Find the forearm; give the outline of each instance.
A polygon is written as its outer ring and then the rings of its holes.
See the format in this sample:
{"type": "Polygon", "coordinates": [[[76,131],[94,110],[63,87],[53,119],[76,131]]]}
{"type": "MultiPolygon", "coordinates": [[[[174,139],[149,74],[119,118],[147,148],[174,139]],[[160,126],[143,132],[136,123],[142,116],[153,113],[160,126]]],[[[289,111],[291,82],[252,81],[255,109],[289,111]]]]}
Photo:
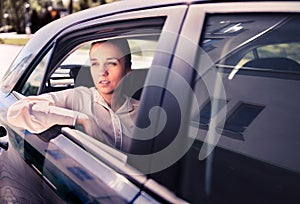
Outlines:
{"type": "Polygon", "coordinates": [[[17,102],[11,106],[8,110],[7,116],[8,122],[15,126],[25,128],[31,132],[36,133],[42,132],[46,130],[52,126],[57,124],[60,125],[65,125],[70,126],[74,124],[75,117],[77,113],[71,110],[66,109],[53,106],[50,101],[44,100],[36,100],[31,98],[29,99],[23,99],[17,102]]]}

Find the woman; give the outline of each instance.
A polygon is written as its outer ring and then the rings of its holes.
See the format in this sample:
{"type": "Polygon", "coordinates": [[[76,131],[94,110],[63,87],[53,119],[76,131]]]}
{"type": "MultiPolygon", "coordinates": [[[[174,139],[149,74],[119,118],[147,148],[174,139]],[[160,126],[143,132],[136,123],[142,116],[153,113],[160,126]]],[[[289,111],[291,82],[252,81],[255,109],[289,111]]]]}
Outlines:
{"type": "Polygon", "coordinates": [[[136,115],[138,105],[138,101],[123,95],[116,96],[116,89],[123,77],[131,71],[131,58],[130,49],[126,40],[122,39],[116,39],[114,40],[96,42],[92,43],[89,54],[91,69],[91,73],[95,86],[91,88],[79,87],[62,91],[27,97],[18,101],[9,108],[7,116],[8,122],[15,126],[22,127],[34,133],[39,133],[44,131],[55,125],[70,126],[81,126],[87,134],[115,147],[124,151],[128,151],[130,146],[130,136],[133,125],[133,121],[136,115]]]}

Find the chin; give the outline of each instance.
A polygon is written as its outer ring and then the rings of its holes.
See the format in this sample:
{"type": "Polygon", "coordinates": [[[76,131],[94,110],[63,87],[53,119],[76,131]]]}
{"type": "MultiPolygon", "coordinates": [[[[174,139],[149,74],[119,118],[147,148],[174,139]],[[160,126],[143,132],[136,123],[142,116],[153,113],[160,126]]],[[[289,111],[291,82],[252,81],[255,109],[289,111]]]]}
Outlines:
{"type": "Polygon", "coordinates": [[[108,89],[98,88],[97,89],[100,94],[113,94],[114,90],[109,89],[108,91],[108,89]]]}

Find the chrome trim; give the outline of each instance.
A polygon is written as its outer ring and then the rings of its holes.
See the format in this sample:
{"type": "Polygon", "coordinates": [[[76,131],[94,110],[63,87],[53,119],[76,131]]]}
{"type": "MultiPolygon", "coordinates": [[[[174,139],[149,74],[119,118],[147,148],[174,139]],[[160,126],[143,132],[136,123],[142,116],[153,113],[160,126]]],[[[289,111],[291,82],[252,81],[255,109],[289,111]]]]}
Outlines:
{"type": "Polygon", "coordinates": [[[126,163],[125,156],[127,160],[127,155],[124,154],[116,150],[85,134],[77,130],[73,130],[69,128],[65,127],[67,128],[62,128],[62,131],[69,139],[85,148],[85,150],[91,154],[95,157],[114,169],[118,172],[122,174],[124,174],[128,176],[132,179],[139,184],[144,184],[147,179],[145,175],[137,170],[126,163]]]}
{"type": "MultiPolygon", "coordinates": [[[[56,166],[59,170],[71,180],[76,183],[76,185],[80,186],[88,192],[90,196],[95,198],[105,196],[119,196],[129,202],[133,200],[139,193],[139,188],[133,184],[124,176],[120,174],[98,159],[92,154],[101,155],[104,157],[109,157],[106,159],[113,159],[117,160],[119,164],[124,163],[110,155],[100,148],[93,146],[90,141],[84,141],[84,145],[87,149],[86,150],[76,144],[62,134],[57,137],[51,140],[48,147],[47,152],[49,152],[46,156],[46,160],[44,165],[44,169],[48,167],[47,162],[49,162],[56,166]],[[69,170],[73,168],[75,169],[80,169],[79,174],[82,172],[89,177],[88,179],[82,178],[75,173],[69,170]],[[50,151],[56,151],[62,156],[59,160],[51,155],[50,151]],[[116,194],[112,193],[108,195],[105,195],[109,192],[102,190],[107,187],[116,192],[116,194]],[[102,183],[106,185],[98,185],[102,183]],[[95,186],[99,186],[99,188],[95,188],[95,186]]],[[[81,135],[78,134],[77,137],[81,135]]]]}
{"type": "Polygon", "coordinates": [[[188,202],[182,199],[177,196],[171,191],[169,190],[165,187],[161,185],[152,179],[148,179],[144,185],[145,189],[148,189],[165,200],[169,203],[183,204],[187,204],[188,202]]]}

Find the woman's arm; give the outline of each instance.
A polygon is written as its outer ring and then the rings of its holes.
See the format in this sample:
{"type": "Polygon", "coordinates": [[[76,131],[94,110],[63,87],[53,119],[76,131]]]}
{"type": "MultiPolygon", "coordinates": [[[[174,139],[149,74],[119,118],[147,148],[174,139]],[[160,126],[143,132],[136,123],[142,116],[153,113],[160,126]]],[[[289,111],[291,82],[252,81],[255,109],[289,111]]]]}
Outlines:
{"type": "Polygon", "coordinates": [[[10,106],[8,110],[7,116],[8,122],[15,126],[24,128],[28,130],[33,133],[38,133],[42,132],[46,130],[54,125],[60,125],[71,126],[75,125],[76,120],[78,112],[71,110],[73,98],[73,90],[66,90],[60,92],[48,94],[44,94],[39,96],[33,96],[27,97],[18,101],[10,106]]]}

